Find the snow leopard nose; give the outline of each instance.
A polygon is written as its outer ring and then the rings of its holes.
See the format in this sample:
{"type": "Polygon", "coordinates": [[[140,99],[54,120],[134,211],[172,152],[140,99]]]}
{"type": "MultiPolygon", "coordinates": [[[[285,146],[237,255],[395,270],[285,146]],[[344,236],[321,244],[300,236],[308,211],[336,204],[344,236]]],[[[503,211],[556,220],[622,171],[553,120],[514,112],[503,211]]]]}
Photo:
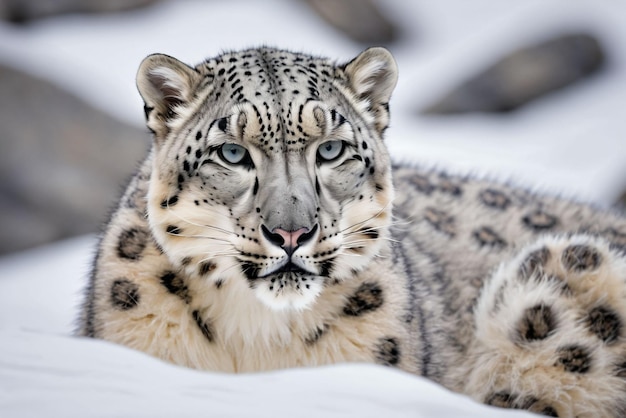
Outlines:
{"type": "Polygon", "coordinates": [[[274,245],[283,248],[289,257],[301,246],[313,238],[318,227],[317,224],[310,230],[307,228],[303,227],[293,231],[287,231],[281,228],[276,228],[271,231],[263,225],[261,227],[263,234],[268,241],[274,245]]]}

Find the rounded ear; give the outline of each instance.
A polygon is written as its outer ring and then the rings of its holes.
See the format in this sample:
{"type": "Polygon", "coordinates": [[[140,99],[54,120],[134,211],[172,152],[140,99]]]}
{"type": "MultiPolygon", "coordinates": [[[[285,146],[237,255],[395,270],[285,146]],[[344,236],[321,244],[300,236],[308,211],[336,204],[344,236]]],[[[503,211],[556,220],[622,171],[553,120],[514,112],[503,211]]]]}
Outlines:
{"type": "Polygon", "coordinates": [[[374,47],[365,50],[344,67],[344,71],[353,90],[360,99],[369,99],[371,103],[381,105],[386,105],[389,101],[398,79],[398,71],[396,61],[387,49],[380,47],[374,47]]]}
{"type": "Polygon", "coordinates": [[[140,65],[136,79],[138,90],[144,101],[144,109],[148,126],[158,137],[168,132],[167,122],[176,117],[178,109],[183,107],[192,99],[194,91],[201,76],[193,68],[172,57],[162,54],[153,54],[145,58],[140,65]]]}

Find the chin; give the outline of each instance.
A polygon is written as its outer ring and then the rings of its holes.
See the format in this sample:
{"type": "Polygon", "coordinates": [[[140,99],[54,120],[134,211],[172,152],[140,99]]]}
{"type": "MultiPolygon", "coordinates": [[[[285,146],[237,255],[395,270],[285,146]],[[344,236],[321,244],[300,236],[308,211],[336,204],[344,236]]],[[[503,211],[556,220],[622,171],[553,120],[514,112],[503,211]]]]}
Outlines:
{"type": "Polygon", "coordinates": [[[257,298],[266,306],[275,311],[300,311],[311,308],[313,304],[322,290],[324,280],[321,276],[307,275],[301,275],[286,273],[271,275],[259,280],[255,283],[254,291],[257,298]]]}

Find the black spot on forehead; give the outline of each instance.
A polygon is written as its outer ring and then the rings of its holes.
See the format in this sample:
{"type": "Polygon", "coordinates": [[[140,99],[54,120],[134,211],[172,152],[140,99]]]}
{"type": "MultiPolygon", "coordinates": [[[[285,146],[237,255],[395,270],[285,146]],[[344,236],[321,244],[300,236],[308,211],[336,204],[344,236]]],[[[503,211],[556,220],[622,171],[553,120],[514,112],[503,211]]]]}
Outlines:
{"type": "Polygon", "coordinates": [[[320,89],[329,89],[334,68],[332,63],[326,59],[272,48],[259,48],[235,52],[229,52],[210,60],[198,67],[198,71],[207,71],[217,75],[215,80],[216,92],[214,98],[221,97],[230,98],[232,106],[238,103],[250,103],[255,112],[254,116],[258,120],[260,132],[255,137],[256,144],[266,152],[297,151],[310,139],[295,127],[289,128],[291,119],[295,118],[302,103],[311,100],[319,100],[320,89]]]}
{"type": "Polygon", "coordinates": [[[291,84],[295,83],[312,87],[322,79],[326,82],[330,78],[333,66],[327,59],[271,48],[259,48],[242,51],[227,53],[214,59],[206,61],[199,69],[205,68],[217,72],[217,76],[233,81],[237,78],[255,76],[264,81],[272,81],[276,86],[280,83],[284,84],[291,84]]]}

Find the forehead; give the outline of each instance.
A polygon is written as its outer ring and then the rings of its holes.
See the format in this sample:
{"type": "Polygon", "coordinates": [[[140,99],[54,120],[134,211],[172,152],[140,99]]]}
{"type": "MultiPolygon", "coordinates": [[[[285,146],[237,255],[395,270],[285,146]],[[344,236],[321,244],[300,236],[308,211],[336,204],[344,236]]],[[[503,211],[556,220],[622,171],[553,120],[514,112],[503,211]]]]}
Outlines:
{"type": "Polygon", "coordinates": [[[246,85],[255,87],[254,92],[257,96],[273,94],[284,95],[294,94],[298,95],[302,94],[314,98],[320,97],[321,92],[319,88],[321,83],[328,83],[333,76],[334,66],[328,60],[307,55],[267,48],[261,48],[231,53],[227,53],[205,63],[208,69],[213,71],[219,82],[223,82],[222,87],[236,87],[237,95],[243,94],[245,99],[245,92],[240,87],[246,85]],[[293,89],[299,90],[294,93],[293,89]]]}
{"type": "Polygon", "coordinates": [[[312,101],[328,103],[329,99],[337,96],[333,82],[335,75],[335,65],[325,59],[269,48],[261,48],[238,52],[224,54],[217,58],[209,60],[202,64],[199,69],[213,75],[215,89],[211,96],[222,104],[223,108],[232,109],[241,104],[246,104],[241,109],[247,109],[249,118],[255,118],[254,125],[257,129],[256,142],[267,150],[286,147],[295,148],[307,141],[306,119],[314,117],[306,112],[312,107],[306,105],[312,101]]]}

